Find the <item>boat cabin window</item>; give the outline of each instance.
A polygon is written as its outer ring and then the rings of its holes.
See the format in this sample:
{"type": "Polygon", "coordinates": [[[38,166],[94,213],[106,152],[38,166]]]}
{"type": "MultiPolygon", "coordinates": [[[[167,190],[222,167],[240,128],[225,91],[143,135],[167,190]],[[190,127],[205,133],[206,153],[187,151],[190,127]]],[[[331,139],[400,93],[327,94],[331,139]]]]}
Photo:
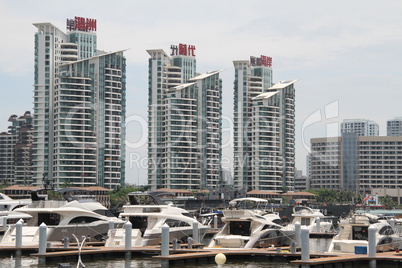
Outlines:
{"type": "Polygon", "coordinates": [[[183,221],[171,219],[168,219],[164,222],[171,228],[179,227],[192,226],[188,223],[183,221]]]}
{"type": "Polygon", "coordinates": [[[131,205],[158,205],[155,201],[151,196],[147,195],[143,194],[145,195],[128,195],[129,199],[131,205]]]}
{"type": "Polygon", "coordinates": [[[58,225],[60,222],[60,215],[56,213],[39,213],[38,216],[38,224],[36,225],[40,226],[40,224],[44,223],[47,225],[58,225]]]}
{"type": "Polygon", "coordinates": [[[279,225],[284,225],[283,221],[280,219],[275,219],[271,221],[279,225]]]}
{"type": "Polygon", "coordinates": [[[368,240],[368,227],[362,226],[353,226],[352,229],[352,240],[368,240]]]}
{"type": "Polygon", "coordinates": [[[71,220],[68,224],[85,224],[100,220],[100,219],[94,217],[82,216],[80,217],[76,217],[71,220]]]}
{"type": "Polygon", "coordinates": [[[244,221],[231,221],[230,224],[230,234],[233,235],[250,236],[251,232],[250,227],[250,222],[244,221]]]}
{"type": "Polygon", "coordinates": [[[148,217],[134,216],[130,217],[129,216],[129,220],[132,224],[132,229],[139,229],[142,235],[143,235],[145,231],[148,227],[148,217]]]}
{"type": "Polygon", "coordinates": [[[389,226],[385,226],[381,228],[379,232],[380,235],[393,235],[395,233],[393,229],[389,226]]]}
{"type": "Polygon", "coordinates": [[[161,208],[159,207],[144,207],[143,210],[144,213],[157,213],[161,212],[161,208]]]}
{"type": "Polygon", "coordinates": [[[305,226],[309,226],[310,224],[310,220],[312,219],[308,218],[301,218],[301,225],[305,226]]]}
{"type": "Polygon", "coordinates": [[[94,212],[100,215],[110,217],[114,217],[114,216],[109,210],[103,209],[97,209],[99,210],[94,210],[94,212]]]}
{"type": "MultiPolygon", "coordinates": [[[[8,220],[7,218],[7,223],[8,225],[15,224],[21,219],[19,218],[9,218],[8,220]]],[[[27,220],[28,219],[23,219],[26,224],[27,220]]]]}

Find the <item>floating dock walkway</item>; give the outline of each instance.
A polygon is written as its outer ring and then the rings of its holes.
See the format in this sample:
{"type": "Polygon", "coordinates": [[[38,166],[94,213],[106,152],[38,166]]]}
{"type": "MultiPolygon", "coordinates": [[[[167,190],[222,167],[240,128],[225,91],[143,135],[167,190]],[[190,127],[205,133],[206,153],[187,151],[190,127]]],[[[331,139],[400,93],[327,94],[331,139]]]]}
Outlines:
{"type": "Polygon", "coordinates": [[[61,245],[53,245],[47,248],[47,252],[42,254],[37,253],[38,247],[0,247],[1,254],[13,254],[17,250],[24,254],[30,254],[30,256],[39,258],[46,262],[76,261],[79,255],[84,261],[89,259],[113,257],[126,257],[134,258],[139,255],[148,256],[152,258],[160,260],[164,267],[187,264],[202,263],[215,263],[214,259],[217,254],[221,253],[225,255],[228,261],[234,262],[237,260],[242,260],[251,259],[264,262],[271,261],[286,261],[300,267],[357,267],[363,264],[369,264],[371,268],[373,264],[388,265],[392,265],[392,267],[402,267],[402,254],[396,251],[377,253],[375,257],[369,257],[368,254],[316,253],[310,253],[310,259],[302,262],[300,250],[295,253],[290,253],[290,248],[265,248],[243,249],[203,248],[201,244],[195,244],[193,249],[186,248],[170,249],[168,256],[160,256],[161,250],[160,246],[152,246],[137,248],[132,248],[128,250],[121,248],[90,245],[83,247],[80,252],[75,245],[66,248],[61,245]]]}

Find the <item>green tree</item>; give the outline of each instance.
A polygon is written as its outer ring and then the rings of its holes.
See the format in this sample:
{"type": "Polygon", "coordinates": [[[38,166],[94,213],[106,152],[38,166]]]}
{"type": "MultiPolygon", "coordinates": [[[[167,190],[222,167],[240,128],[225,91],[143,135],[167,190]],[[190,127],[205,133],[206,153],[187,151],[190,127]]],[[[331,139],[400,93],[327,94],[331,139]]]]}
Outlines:
{"type": "Polygon", "coordinates": [[[137,188],[130,186],[129,187],[117,188],[119,189],[109,192],[111,205],[111,210],[114,211],[121,211],[122,207],[127,204],[129,200],[128,197],[128,193],[138,191],[138,188],[137,188]]]}
{"type": "Polygon", "coordinates": [[[337,202],[338,198],[338,192],[334,190],[330,189],[323,188],[319,189],[313,189],[308,191],[316,195],[316,201],[319,203],[333,203],[337,202]]]}
{"type": "Polygon", "coordinates": [[[394,209],[397,205],[396,201],[395,201],[388,195],[384,196],[386,197],[379,197],[379,200],[381,204],[390,208],[394,209]]]}

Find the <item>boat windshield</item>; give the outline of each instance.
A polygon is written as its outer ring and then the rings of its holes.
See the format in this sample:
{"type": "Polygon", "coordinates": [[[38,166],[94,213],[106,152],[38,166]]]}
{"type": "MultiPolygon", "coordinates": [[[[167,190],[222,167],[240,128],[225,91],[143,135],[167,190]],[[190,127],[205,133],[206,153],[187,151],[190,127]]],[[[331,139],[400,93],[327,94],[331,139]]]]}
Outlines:
{"type": "Polygon", "coordinates": [[[263,210],[267,209],[268,203],[268,201],[263,199],[255,198],[238,198],[240,199],[235,199],[233,200],[229,203],[231,208],[240,209],[256,209],[263,210]]]}
{"type": "Polygon", "coordinates": [[[100,209],[92,211],[100,215],[110,217],[114,217],[114,215],[109,210],[105,209],[100,209]]]}

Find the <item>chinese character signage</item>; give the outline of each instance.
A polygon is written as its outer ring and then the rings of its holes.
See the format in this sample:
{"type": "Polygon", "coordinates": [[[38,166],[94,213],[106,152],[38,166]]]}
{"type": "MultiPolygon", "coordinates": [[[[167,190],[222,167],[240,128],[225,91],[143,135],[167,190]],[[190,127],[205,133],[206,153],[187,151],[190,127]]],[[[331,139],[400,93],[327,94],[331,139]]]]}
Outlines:
{"type": "Polygon", "coordinates": [[[171,45],[170,50],[171,48],[171,56],[176,56],[178,55],[195,57],[195,49],[196,49],[194,45],[180,44],[178,46],[176,45],[171,45]]]}
{"type": "Polygon", "coordinates": [[[261,55],[261,57],[258,57],[250,56],[250,65],[253,66],[263,66],[272,67],[272,57],[268,57],[268,56],[261,55]]]}
{"type": "Polygon", "coordinates": [[[92,19],[79,17],[75,17],[74,19],[67,19],[67,30],[71,31],[76,30],[88,32],[92,31],[96,31],[96,19],[92,19]]]}

